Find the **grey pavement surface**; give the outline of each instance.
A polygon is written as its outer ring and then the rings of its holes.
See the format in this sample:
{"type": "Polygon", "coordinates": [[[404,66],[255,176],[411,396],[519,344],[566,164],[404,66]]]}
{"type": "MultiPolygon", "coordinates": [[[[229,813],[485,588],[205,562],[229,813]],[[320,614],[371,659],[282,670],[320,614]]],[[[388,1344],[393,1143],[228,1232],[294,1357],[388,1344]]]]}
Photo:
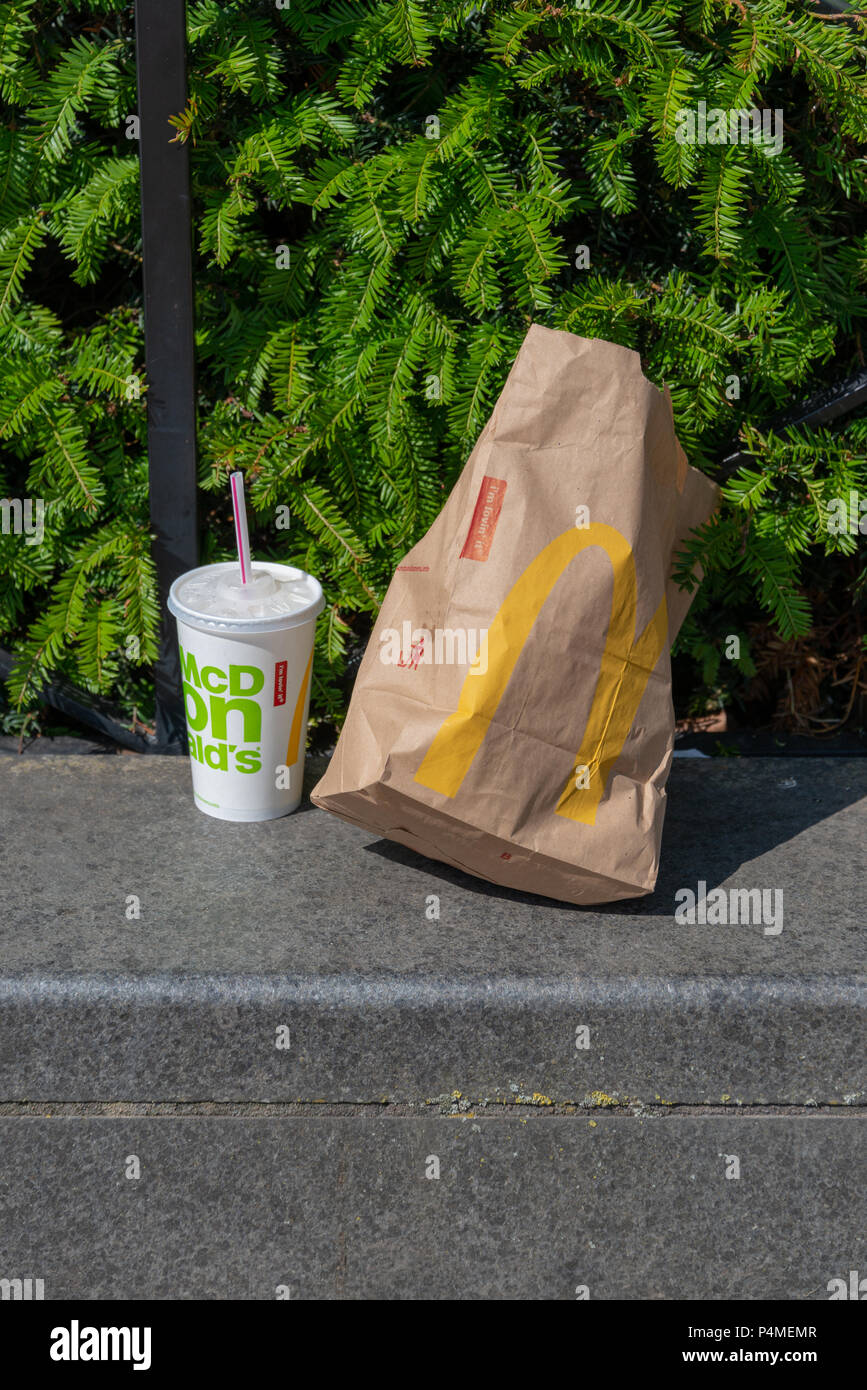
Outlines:
{"type": "Polygon", "coordinates": [[[678,760],[673,767],[659,883],[653,896],[600,909],[584,909],[499,890],[348,826],[309,805],[292,817],[259,825],[232,825],[203,816],[193,804],[186,760],[126,756],[10,758],[0,760],[0,845],[5,876],[0,922],[0,1101],[428,1101],[458,1090],[471,1101],[623,1099],[690,1104],[865,1103],[863,871],[867,809],[867,761],[855,759],[678,760]],[[716,887],[783,890],[785,920],[780,935],[766,935],[761,925],[687,926],[673,921],[676,890],[716,887]],[[138,920],[126,916],[131,895],[141,904],[138,920]]]}
{"type": "Polygon", "coordinates": [[[0,1120],[0,1276],[44,1281],[45,1299],[547,1299],[828,1300],[828,1281],[867,1271],[864,1212],[863,1122],[846,1115],[800,1119],[684,1118],[672,1122],[600,1115],[597,1119],[487,1119],[115,1120],[0,1120]]]}

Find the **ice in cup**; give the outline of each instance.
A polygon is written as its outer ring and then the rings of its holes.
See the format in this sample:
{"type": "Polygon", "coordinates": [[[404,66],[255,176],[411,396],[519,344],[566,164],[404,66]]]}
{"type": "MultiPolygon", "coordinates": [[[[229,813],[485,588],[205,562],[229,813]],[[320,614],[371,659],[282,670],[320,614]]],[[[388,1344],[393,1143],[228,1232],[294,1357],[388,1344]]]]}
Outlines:
{"type": "Polygon", "coordinates": [[[325,605],[319,581],[298,568],[273,562],[251,564],[247,559],[246,568],[230,561],[189,570],[172,584],[167,605],[177,621],[180,658],[194,796],[199,809],[211,816],[230,821],[258,821],[282,817],[297,808],[301,798],[316,619],[325,605]]]}

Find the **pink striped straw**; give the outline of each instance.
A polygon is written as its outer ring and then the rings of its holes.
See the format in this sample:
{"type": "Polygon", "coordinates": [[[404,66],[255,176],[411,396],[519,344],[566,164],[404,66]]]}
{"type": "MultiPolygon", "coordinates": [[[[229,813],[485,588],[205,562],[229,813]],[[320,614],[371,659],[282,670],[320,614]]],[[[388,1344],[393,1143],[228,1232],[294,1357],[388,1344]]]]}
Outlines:
{"type": "Polygon", "coordinates": [[[236,471],[230,475],[230,481],[234,513],[235,530],[242,584],[247,584],[251,577],[251,559],[244,491],[244,472],[236,471]]]}

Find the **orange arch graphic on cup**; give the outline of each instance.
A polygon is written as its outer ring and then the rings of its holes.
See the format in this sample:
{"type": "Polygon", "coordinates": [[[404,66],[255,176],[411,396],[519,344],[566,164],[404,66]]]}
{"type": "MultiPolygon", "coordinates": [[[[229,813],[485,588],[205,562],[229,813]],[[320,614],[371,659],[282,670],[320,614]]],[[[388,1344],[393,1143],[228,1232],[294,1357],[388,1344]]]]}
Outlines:
{"type": "Polygon", "coordinates": [[[669,625],[664,594],[654,615],[640,635],[636,631],[637,591],[635,565],[631,547],[619,531],[605,524],[595,523],[583,529],[573,528],[552,540],[535,558],[512,587],[493,620],[481,656],[488,659],[484,675],[471,669],[464,682],[456,710],[442,724],[414,777],[418,783],[451,798],[457,793],[482,743],[526,641],[542,607],[569,564],[585,549],[596,545],[607,553],[613,572],[612,599],[605,646],[587,725],[568,781],[554,809],[556,814],[592,826],[609,776],[622,751],[649,678],[663,650],[669,625]]]}
{"type": "Polygon", "coordinates": [[[312,669],[314,651],[311,649],[309,660],[302,680],[293,716],[287,751],[286,766],[291,768],[297,762],[300,750],[300,740],[306,695],[312,669]]]}

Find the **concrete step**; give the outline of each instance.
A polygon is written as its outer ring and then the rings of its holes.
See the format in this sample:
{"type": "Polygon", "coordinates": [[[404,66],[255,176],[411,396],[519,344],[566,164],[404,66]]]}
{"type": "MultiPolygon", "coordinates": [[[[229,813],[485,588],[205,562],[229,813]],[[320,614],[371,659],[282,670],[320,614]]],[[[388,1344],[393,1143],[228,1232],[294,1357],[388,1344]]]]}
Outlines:
{"type": "MultiPolygon", "coordinates": [[[[795,1119],[745,1116],[637,1119],[625,1116],[463,1118],[323,1117],[296,1119],[0,1119],[0,1175],[4,1216],[0,1238],[0,1277],[41,1280],[44,1299],[262,1299],[827,1300],[837,1288],[850,1289],[852,1269],[867,1277],[864,1242],[864,1122],[844,1113],[795,1119]]],[[[768,1304],[767,1323],[810,1324],[811,1316],[781,1314],[768,1304]]],[[[712,1326],[714,1313],[688,1320],[712,1326]]]]}
{"type": "Polygon", "coordinates": [[[196,811],[184,759],[59,756],[0,760],[0,833],[6,870],[0,925],[0,1101],[210,1100],[441,1103],[459,1091],[464,1103],[607,1105],[619,1103],[856,1105],[865,1101],[863,910],[860,903],[867,815],[867,761],[856,759],[684,759],[674,763],[659,885],[653,897],[600,909],[581,909],[498,889],[392,846],[309,807],[289,818],[258,825],[230,825],[196,811]],[[701,882],[710,888],[782,890],[783,924],[679,925],[674,894],[701,882]]]}

